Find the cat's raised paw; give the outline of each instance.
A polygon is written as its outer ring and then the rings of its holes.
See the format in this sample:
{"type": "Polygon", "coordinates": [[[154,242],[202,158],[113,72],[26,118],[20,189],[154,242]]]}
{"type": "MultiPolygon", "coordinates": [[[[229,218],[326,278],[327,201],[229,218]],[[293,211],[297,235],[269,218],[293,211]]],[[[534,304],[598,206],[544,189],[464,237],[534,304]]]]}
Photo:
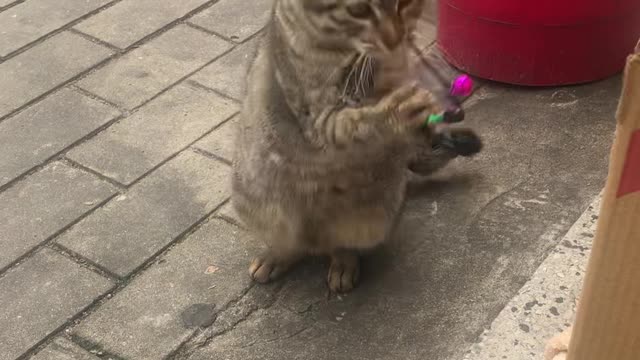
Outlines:
{"type": "Polygon", "coordinates": [[[439,146],[449,150],[461,156],[471,156],[480,152],[483,147],[482,141],[476,133],[468,129],[452,129],[437,134],[433,141],[435,146],[439,146]]]}
{"type": "Polygon", "coordinates": [[[431,92],[415,85],[406,85],[395,91],[382,100],[382,105],[390,114],[386,117],[396,132],[404,132],[408,129],[414,129],[423,125],[429,115],[440,112],[440,108],[431,92]]]}

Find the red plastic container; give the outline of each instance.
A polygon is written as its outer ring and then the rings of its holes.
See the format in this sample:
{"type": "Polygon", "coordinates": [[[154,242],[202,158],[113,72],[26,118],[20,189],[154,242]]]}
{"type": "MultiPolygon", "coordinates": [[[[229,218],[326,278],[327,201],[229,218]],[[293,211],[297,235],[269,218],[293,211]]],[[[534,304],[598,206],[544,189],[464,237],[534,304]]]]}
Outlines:
{"type": "Polygon", "coordinates": [[[614,75],[623,69],[626,57],[631,53],[640,35],[640,0],[440,0],[438,20],[438,44],[446,59],[461,70],[477,77],[514,84],[539,86],[562,85],[594,81],[614,75]]]}

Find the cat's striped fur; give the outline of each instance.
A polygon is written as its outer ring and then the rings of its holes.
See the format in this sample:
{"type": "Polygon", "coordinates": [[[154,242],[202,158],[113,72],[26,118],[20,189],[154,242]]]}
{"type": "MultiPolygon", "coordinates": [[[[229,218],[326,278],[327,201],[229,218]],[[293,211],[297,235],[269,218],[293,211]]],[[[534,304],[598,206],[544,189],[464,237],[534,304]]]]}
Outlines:
{"type": "Polygon", "coordinates": [[[422,9],[423,0],[275,0],[273,15],[249,71],[246,98],[244,102],[235,146],[232,201],[241,219],[257,238],[265,242],[268,249],[251,263],[250,274],[256,281],[265,282],[277,277],[296,261],[309,254],[330,255],[331,263],[328,280],[331,291],[349,291],[357,281],[359,272],[358,252],[379,245],[389,236],[404,201],[408,167],[428,174],[457,155],[449,150],[436,156],[432,153],[431,130],[419,128],[427,115],[439,110],[430,92],[411,83],[407,42],[422,9]]]}

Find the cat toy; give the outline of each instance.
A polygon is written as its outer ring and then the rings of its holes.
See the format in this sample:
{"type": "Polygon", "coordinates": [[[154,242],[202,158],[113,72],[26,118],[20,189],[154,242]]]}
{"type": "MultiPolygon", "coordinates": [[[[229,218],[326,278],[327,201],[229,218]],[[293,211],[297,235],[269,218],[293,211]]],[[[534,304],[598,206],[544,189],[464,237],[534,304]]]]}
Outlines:
{"type": "MultiPolygon", "coordinates": [[[[453,123],[462,121],[464,118],[464,112],[461,107],[459,99],[470,95],[473,90],[473,79],[469,76],[465,74],[456,77],[450,84],[448,97],[450,103],[446,110],[438,114],[431,114],[425,121],[422,126],[423,128],[432,125],[443,123],[453,123]]],[[[419,60],[436,80],[446,88],[447,80],[427,59],[412,38],[410,42],[410,46],[419,60]]]]}
{"type": "MultiPolygon", "coordinates": [[[[465,97],[470,95],[473,89],[473,81],[470,76],[466,75],[461,75],[456,77],[451,84],[449,94],[454,97],[465,97]]],[[[428,117],[423,126],[434,125],[445,121],[445,112],[437,114],[432,114],[428,117]]]]}

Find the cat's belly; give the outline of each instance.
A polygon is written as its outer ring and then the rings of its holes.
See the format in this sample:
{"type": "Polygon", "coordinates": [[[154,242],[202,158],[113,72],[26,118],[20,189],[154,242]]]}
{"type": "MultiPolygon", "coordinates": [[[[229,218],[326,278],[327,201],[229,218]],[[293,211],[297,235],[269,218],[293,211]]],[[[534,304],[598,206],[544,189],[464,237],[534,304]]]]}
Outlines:
{"type": "Polygon", "coordinates": [[[307,200],[322,200],[327,197],[340,196],[364,203],[371,201],[378,203],[374,199],[385,198],[385,193],[392,189],[404,186],[409,152],[396,146],[389,149],[381,149],[375,152],[334,155],[327,155],[321,152],[314,154],[307,153],[301,156],[300,152],[291,151],[287,154],[271,149],[249,148],[235,160],[234,172],[238,180],[236,185],[246,187],[260,197],[276,197],[277,199],[296,198],[300,201],[307,200]]]}
{"type": "Polygon", "coordinates": [[[332,162],[324,158],[307,157],[306,162],[295,162],[276,152],[262,151],[252,151],[250,156],[241,156],[234,165],[233,200],[239,215],[248,226],[259,232],[273,226],[288,226],[294,228],[310,252],[323,253],[339,247],[364,249],[376,246],[387,238],[403,202],[406,184],[406,160],[401,156],[392,156],[392,152],[376,159],[366,158],[356,162],[351,159],[336,159],[332,162]]]}

